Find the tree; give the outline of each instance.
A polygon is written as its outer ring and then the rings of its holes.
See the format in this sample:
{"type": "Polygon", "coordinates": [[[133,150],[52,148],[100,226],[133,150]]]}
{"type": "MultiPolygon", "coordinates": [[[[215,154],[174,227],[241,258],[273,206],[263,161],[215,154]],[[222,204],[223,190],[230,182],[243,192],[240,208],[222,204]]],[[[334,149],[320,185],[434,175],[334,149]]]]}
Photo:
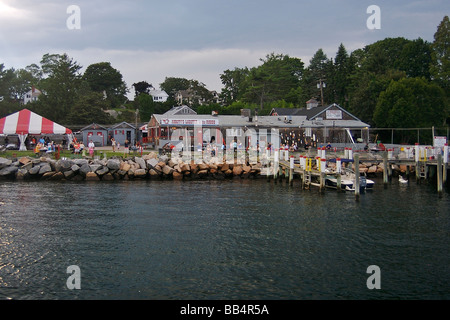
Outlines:
{"type": "Polygon", "coordinates": [[[221,92],[221,98],[225,105],[228,105],[235,101],[239,100],[242,96],[246,89],[245,84],[246,84],[245,80],[249,74],[249,70],[246,66],[245,68],[236,68],[233,70],[225,70],[220,76],[221,81],[224,86],[221,92]]]}
{"type": "Polygon", "coordinates": [[[450,24],[449,17],[445,16],[439,25],[435,34],[434,35],[434,41],[431,46],[432,47],[431,58],[430,72],[433,78],[440,86],[446,90],[447,94],[449,94],[450,72],[450,24]]]}
{"type": "Polygon", "coordinates": [[[348,94],[348,89],[350,82],[350,75],[352,70],[351,65],[351,61],[347,52],[343,44],[341,43],[338,49],[334,62],[334,66],[332,82],[335,95],[335,102],[342,106],[342,107],[347,108],[348,94]]]}
{"type": "Polygon", "coordinates": [[[79,90],[81,86],[81,76],[79,71],[82,67],[66,54],[61,55],[57,54],[45,54],[41,61],[41,68],[43,75],[48,76],[40,81],[40,86],[43,93],[36,102],[30,105],[30,109],[57,122],[63,122],[66,117],[71,111],[78,97],[79,90]]]}
{"type": "Polygon", "coordinates": [[[181,90],[187,90],[190,86],[190,82],[188,79],[182,78],[170,77],[166,77],[164,82],[160,83],[160,88],[166,92],[169,96],[170,98],[174,99],[177,92],[181,90]]]}
{"type": "Polygon", "coordinates": [[[378,127],[423,127],[440,126],[444,124],[448,111],[444,90],[437,85],[429,82],[423,78],[404,78],[397,81],[392,81],[384,92],[381,91],[374,114],[374,121],[378,127]]]}
{"type": "Polygon", "coordinates": [[[264,63],[257,67],[250,69],[248,76],[246,78],[246,90],[243,96],[243,102],[259,104],[260,110],[264,109],[264,105],[268,102],[285,99],[288,97],[298,103],[298,97],[294,95],[300,91],[297,90],[300,85],[300,81],[303,77],[304,65],[300,59],[296,58],[292,58],[287,55],[273,53],[266,56],[266,59],[260,59],[264,63]]]}
{"type": "Polygon", "coordinates": [[[328,81],[332,82],[332,64],[325,54],[322,49],[318,49],[310,60],[308,68],[305,71],[302,83],[303,93],[302,100],[306,101],[313,97],[320,99],[321,95],[321,91],[319,86],[322,84],[322,90],[324,97],[324,105],[328,99],[328,92],[331,91],[327,88],[328,86],[328,81]]]}
{"type": "Polygon", "coordinates": [[[121,105],[125,100],[125,96],[127,92],[126,84],[123,80],[123,76],[119,71],[112,67],[110,62],[102,62],[89,65],[84,73],[83,78],[89,85],[91,90],[95,92],[105,93],[107,100],[111,101],[111,106],[113,107],[121,105]]]}
{"type": "Polygon", "coordinates": [[[153,101],[153,97],[148,94],[144,93],[140,94],[136,97],[135,102],[136,106],[139,111],[139,116],[141,120],[145,121],[149,121],[153,113],[155,113],[155,102],[153,101]]]}
{"type": "Polygon", "coordinates": [[[145,81],[139,81],[141,82],[134,83],[132,86],[134,87],[135,93],[135,97],[136,97],[143,93],[148,94],[149,94],[150,90],[150,88],[153,88],[153,86],[147,82],[145,81]]]}
{"type": "Polygon", "coordinates": [[[108,102],[104,99],[103,94],[98,92],[94,92],[89,90],[84,92],[78,97],[73,107],[69,113],[65,118],[64,122],[68,124],[77,125],[81,125],[93,123],[108,124],[112,122],[110,115],[105,112],[109,106],[108,102]]]}

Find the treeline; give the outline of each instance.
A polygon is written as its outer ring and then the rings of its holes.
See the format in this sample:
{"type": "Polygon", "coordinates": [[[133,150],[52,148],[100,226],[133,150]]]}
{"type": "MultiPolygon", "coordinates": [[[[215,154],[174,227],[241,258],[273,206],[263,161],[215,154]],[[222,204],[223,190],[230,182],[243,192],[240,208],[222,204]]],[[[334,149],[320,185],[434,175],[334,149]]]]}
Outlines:
{"type": "Polygon", "coordinates": [[[0,117],[24,108],[21,100],[33,85],[43,92],[37,101],[27,104],[27,108],[64,125],[88,124],[93,122],[108,124],[120,121],[148,121],[153,113],[163,113],[181,102],[176,99],[176,92],[188,90],[190,97],[189,102],[183,101],[201,114],[210,114],[213,110],[223,114],[239,114],[242,108],[257,110],[259,115],[267,115],[272,108],[304,108],[308,100],[314,98],[325,105],[337,103],[373,127],[383,128],[449,126],[449,106],[448,102],[450,73],[449,61],[450,25],[448,16],[445,16],[438,26],[432,43],[419,39],[411,40],[403,38],[387,38],[349,53],[342,43],[337,50],[335,57],[328,56],[319,48],[306,66],[301,59],[282,54],[272,53],[261,59],[261,65],[251,68],[236,68],[223,71],[220,77],[223,87],[219,95],[219,103],[203,82],[191,79],[168,77],[158,86],[170,95],[166,103],[154,102],[150,94],[151,85],[145,81],[136,82],[132,85],[135,94],[133,102],[127,99],[127,86],[120,72],[108,62],[100,62],[88,66],[83,74],[79,73],[82,67],[66,54],[45,54],[39,64],[32,64],[23,69],[7,69],[0,63],[0,117]]]}

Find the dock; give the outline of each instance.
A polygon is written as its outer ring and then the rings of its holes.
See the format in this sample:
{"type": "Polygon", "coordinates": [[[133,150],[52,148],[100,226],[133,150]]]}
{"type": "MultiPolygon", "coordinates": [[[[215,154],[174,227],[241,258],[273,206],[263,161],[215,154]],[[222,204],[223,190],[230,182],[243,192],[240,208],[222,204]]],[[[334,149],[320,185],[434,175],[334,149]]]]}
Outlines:
{"type": "MultiPolygon", "coordinates": [[[[392,178],[394,166],[402,166],[406,168],[405,175],[407,179],[414,176],[410,173],[415,172],[415,181],[419,184],[436,176],[437,192],[441,197],[443,192],[443,187],[447,181],[449,167],[448,162],[448,146],[446,145],[443,154],[439,153],[431,157],[427,157],[426,152],[422,152],[418,147],[414,157],[402,158],[394,157],[389,150],[378,153],[378,157],[369,159],[363,154],[358,153],[346,154],[350,158],[334,158],[318,152],[318,156],[299,155],[295,157],[286,150],[275,150],[271,168],[266,171],[267,180],[273,178],[276,184],[277,182],[286,179],[289,185],[293,185],[294,176],[300,179],[301,190],[316,187],[322,193],[326,188],[341,191],[341,182],[343,174],[344,163],[351,163],[356,176],[360,176],[360,167],[361,163],[369,161],[382,166],[383,170],[383,183],[386,188],[392,178]],[[327,185],[326,180],[332,178],[337,181],[336,186],[327,185]],[[329,169],[328,164],[331,162],[335,163],[333,171],[329,169]]],[[[355,184],[354,191],[357,199],[360,192],[359,183],[359,179],[355,179],[355,184]]]]}

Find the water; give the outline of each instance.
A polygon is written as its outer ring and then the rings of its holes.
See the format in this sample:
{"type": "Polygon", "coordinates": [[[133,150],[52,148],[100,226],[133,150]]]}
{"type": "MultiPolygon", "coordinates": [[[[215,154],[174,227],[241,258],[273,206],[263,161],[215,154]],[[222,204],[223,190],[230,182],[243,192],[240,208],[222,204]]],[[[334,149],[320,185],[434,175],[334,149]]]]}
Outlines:
{"type": "Polygon", "coordinates": [[[302,191],[296,184],[292,187],[263,180],[234,180],[230,181],[127,181],[101,182],[0,182],[0,299],[210,299],[279,300],[340,299],[450,299],[450,196],[447,190],[440,199],[434,186],[419,185],[400,186],[393,182],[386,190],[378,179],[375,191],[362,195],[357,202],[353,194],[328,190],[321,196],[316,190],[302,191]],[[78,265],[81,271],[81,290],[68,290],[66,283],[68,277],[67,266],[78,265]],[[378,265],[381,271],[381,290],[369,290],[366,284],[369,265],[378,265]]]}

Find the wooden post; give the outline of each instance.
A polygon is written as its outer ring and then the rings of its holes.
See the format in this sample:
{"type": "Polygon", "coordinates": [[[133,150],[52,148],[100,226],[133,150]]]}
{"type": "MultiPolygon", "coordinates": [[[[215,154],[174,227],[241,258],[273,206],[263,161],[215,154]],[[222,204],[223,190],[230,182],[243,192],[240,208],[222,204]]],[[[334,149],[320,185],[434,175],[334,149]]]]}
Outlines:
{"type": "Polygon", "coordinates": [[[447,173],[448,155],[448,145],[447,142],[444,146],[443,153],[443,184],[445,184],[447,180],[447,173]]]}
{"type": "Polygon", "coordinates": [[[337,181],[337,190],[340,191],[341,189],[341,160],[342,159],[338,158],[336,160],[336,165],[337,181]]]}
{"type": "Polygon", "coordinates": [[[415,145],[415,164],[416,162],[415,168],[416,178],[416,182],[419,183],[420,179],[420,152],[419,145],[417,142],[415,145]]]}
{"type": "Polygon", "coordinates": [[[290,159],[289,177],[289,185],[292,186],[293,184],[293,180],[294,164],[294,156],[291,156],[290,159]]]}
{"type": "Polygon", "coordinates": [[[354,156],[355,172],[355,181],[354,185],[355,191],[355,197],[358,201],[360,194],[360,178],[359,159],[359,155],[357,152],[354,156]]]}
{"type": "Polygon", "coordinates": [[[277,183],[277,176],[279,168],[279,152],[277,148],[274,152],[274,182],[277,183]]]}
{"type": "Polygon", "coordinates": [[[442,196],[443,188],[443,172],[442,159],[442,155],[440,152],[437,157],[437,189],[439,196],[442,196]]]}
{"type": "Polygon", "coordinates": [[[388,183],[388,169],[387,152],[385,151],[383,151],[383,182],[386,187],[388,183]]]}

